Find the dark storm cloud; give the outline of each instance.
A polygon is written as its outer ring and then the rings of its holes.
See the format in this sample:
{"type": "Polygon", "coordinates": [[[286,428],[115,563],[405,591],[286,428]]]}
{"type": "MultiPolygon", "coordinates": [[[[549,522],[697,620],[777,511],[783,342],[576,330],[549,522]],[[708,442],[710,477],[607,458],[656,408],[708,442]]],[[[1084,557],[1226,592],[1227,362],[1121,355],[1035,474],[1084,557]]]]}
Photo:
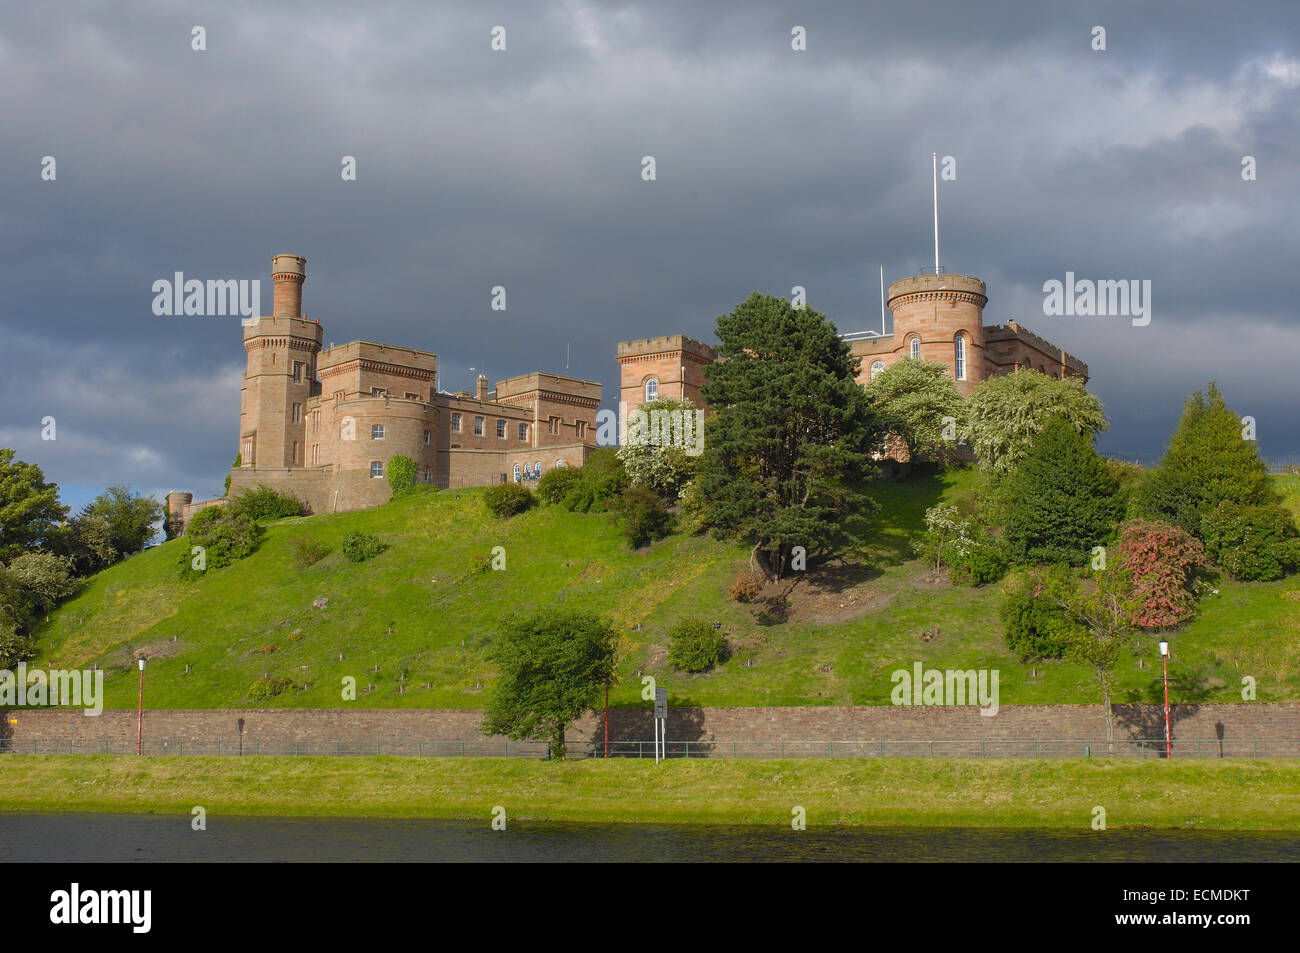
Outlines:
{"type": "Polygon", "coordinates": [[[563,370],[604,381],[607,399],[616,392],[616,341],[679,331],[709,340],[715,318],[755,289],[782,294],[804,284],[812,304],[849,331],[878,325],[878,266],[891,281],[931,262],[929,152],[957,157],[958,179],[940,184],[943,263],[988,281],[988,323],[1015,319],[1086,360],[1113,422],[1102,449],[1147,460],[1159,454],[1186,392],[1216,378],[1237,410],[1256,416],[1267,455],[1300,456],[1291,361],[1299,352],[1288,278],[1296,259],[1300,61],[1293,4],[1179,4],[1176,16],[1153,5],[1114,4],[715,4],[650,2],[607,4],[219,4],[188,13],[160,3],[9,8],[1,26],[0,236],[4,353],[0,439],[60,482],[216,492],[236,447],[240,346],[237,319],[153,317],[151,282],[169,276],[260,278],[268,307],[270,254],[289,251],[309,258],[304,310],[324,323],[326,342],[366,338],[436,350],[444,386],[469,386],[474,366],[496,379],[532,369],[563,370]],[[1083,278],[1145,278],[1153,282],[1153,323],[1044,316],[1042,284],[1071,270],[1083,278]],[[489,311],[489,290],[507,286],[509,311],[489,311]],[[1240,180],[1242,155],[1257,156],[1259,181],[1240,180]],[[506,26],[508,52],[492,53],[488,30],[506,26]],[[55,444],[38,439],[43,415],[60,422],[55,444]],[[340,181],[341,156],[357,157],[358,181],[340,181]],[[808,52],[789,50],[793,25],[807,27],[808,52]],[[641,182],[640,158],[655,155],[659,180],[641,182]],[[58,181],[39,180],[43,155],[58,159],[58,181]],[[1088,48],[1093,25],[1107,27],[1107,52],[1088,48]],[[207,52],[189,49],[193,25],[207,28],[207,52]]]}

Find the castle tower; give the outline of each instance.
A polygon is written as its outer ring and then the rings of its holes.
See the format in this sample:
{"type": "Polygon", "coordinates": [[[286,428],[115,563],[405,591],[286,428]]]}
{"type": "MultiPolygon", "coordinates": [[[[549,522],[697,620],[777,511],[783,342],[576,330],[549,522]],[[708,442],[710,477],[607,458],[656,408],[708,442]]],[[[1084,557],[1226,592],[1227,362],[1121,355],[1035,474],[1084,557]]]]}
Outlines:
{"type": "Polygon", "coordinates": [[[242,466],[273,469],[303,466],[306,452],[306,403],[316,390],[317,356],[321,348],[322,330],[318,322],[305,320],[301,314],[301,290],[305,277],[305,258],[293,255],[277,255],[273,257],[272,276],[274,284],[273,316],[260,318],[244,328],[244,343],[247,355],[247,365],[242,388],[239,450],[242,466]]]}
{"type": "MultiPolygon", "coordinates": [[[[888,306],[893,314],[892,355],[887,362],[912,356],[944,363],[951,368],[959,391],[967,397],[987,375],[983,309],[987,302],[985,283],[976,277],[952,274],[921,274],[890,283],[888,291],[888,306]]],[[[866,365],[862,369],[863,380],[870,378],[870,369],[866,365]]],[[[871,359],[863,355],[864,366],[871,359]]]]}
{"type": "Polygon", "coordinates": [[[616,347],[621,379],[620,397],[630,412],[642,404],[659,397],[689,400],[697,409],[706,407],[699,390],[705,382],[704,369],[716,359],[712,348],[683,335],[673,335],[619,343],[616,347]]]}

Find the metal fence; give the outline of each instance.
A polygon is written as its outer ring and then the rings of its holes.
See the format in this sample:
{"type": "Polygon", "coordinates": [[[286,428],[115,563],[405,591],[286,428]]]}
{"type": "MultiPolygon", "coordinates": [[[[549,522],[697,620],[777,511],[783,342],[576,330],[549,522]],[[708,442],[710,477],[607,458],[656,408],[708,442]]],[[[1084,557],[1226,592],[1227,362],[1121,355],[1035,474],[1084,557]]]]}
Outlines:
{"type": "MultiPolygon", "coordinates": [[[[989,758],[1166,757],[1166,741],[1162,739],[1117,739],[1111,746],[1104,740],[1028,739],[980,740],[772,741],[667,741],[666,750],[669,758],[820,758],[833,759],[896,758],[989,758]]],[[[212,741],[182,739],[144,740],[140,753],[151,756],[358,756],[548,758],[548,743],[540,741],[465,740],[431,741],[286,741],[274,740],[212,741]]],[[[1300,757],[1300,740],[1174,740],[1174,758],[1267,758],[1300,757]]],[[[0,753],[53,754],[135,754],[136,741],[66,739],[26,740],[0,739],[0,753]]],[[[638,741],[610,741],[609,757],[654,758],[654,740],[638,741]]],[[[600,740],[568,745],[568,758],[604,757],[605,749],[600,740]]]]}

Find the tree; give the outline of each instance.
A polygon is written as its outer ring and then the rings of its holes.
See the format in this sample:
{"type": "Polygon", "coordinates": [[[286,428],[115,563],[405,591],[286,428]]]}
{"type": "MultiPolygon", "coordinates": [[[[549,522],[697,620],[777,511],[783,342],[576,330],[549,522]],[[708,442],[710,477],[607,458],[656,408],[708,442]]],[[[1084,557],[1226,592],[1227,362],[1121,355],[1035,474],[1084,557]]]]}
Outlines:
{"type": "Polygon", "coordinates": [[[1186,398],[1182,416],[1159,466],[1139,493],[1137,506],[1143,515],[1175,523],[1194,535],[1201,536],[1200,522],[1205,512],[1225,501],[1244,506],[1260,506],[1279,502],[1279,498],[1269,479],[1267,465],[1259,455],[1256,441],[1244,439],[1242,419],[1227,406],[1216,384],[1211,381],[1205,393],[1198,389],[1186,398]]]}
{"type": "Polygon", "coordinates": [[[1058,418],[1048,423],[1033,441],[1028,453],[1003,484],[1008,507],[1005,536],[1011,557],[1019,562],[1066,563],[1075,567],[1086,563],[1094,546],[1104,543],[1124,514],[1125,502],[1113,473],[1091,445],[1091,439],[1077,431],[1068,421],[1058,418]]]}
{"type": "MultiPolygon", "coordinates": [[[[630,439],[618,449],[617,454],[623,465],[630,485],[648,487],[667,500],[677,500],[695,474],[699,456],[689,454],[680,441],[666,444],[653,442],[660,437],[659,419],[678,421],[689,419],[691,428],[695,427],[696,411],[690,401],[663,397],[642,405],[637,409],[646,413],[651,424],[651,439],[634,442],[630,439]]],[[[704,437],[691,429],[691,450],[704,437]]]]}
{"type": "Polygon", "coordinates": [[[1196,598],[1189,585],[1192,573],[1207,564],[1205,549],[1199,541],[1181,528],[1165,522],[1137,519],[1126,522],[1121,529],[1116,555],[1132,580],[1137,607],[1131,621],[1134,626],[1145,629],[1171,628],[1186,622],[1193,614],[1196,598]]]}
{"type": "Polygon", "coordinates": [[[46,614],[60,602],[74,593],[78,582],[72,577],[70,559],[45,552],[23,553],[11,561],[6,568],[28,593],[37,611],[46,614]]]}
{"type": "Polygon", "coordinates": [[[701,395],[714,411],[694,496],[711,526],[752,543],[751,557],[774,582],[784,574],[796,544],[811,558],[835,551],[849,538],[849,529],[874,505],[860,487],[873,470],[869,451],[882,433],[855,379],[858,363],[826,317],[811,309],[793,307],[785,299],[754,293],[730,314],[717,318],[718,362],[711,365],[701,395]]]}
{"type": "Polygon", "coordinates": [[[14,460],[15,450],[0,447],[0,560],[7,560],[27,550],[35,549],[46,541],[59,523],[67,516],[68,508],[58,503],[58,485],[45,482],[41,468],[37,465],[14,460]]]}
{"type": "Polygon", "coordinates": [[[1102,697],[1106,725],[1108,752],[1114,752],[1114,726],[1112,703],[1115,686],[1114,671],[1123,650],[1134,638],[1131,622],[1140,605],[1134,595],[1129,574],[1121,568],[1112,568],[1097,573],[1081,587],[1066,575],[1050,575],[1046,596],[1056,602],[1078,626],[1064,628],[1061,633],[1066,639],[1064,658],[1092,666],[1102,697]]]}
{"type": "Polygon", "coordinates": [[[48,539],[49,551],[69,559],[74,575],[87,576],[106,568],[117,560],[119,555],[112,543],[112,529],[107,520],[99,516],[73,517],[53,532],[48,539]]]}
{"type": "Polygon", "coordinates": [[[110,544],[119,555],[128,555],[142,550],[155,534],[155,527],[165,516],[165,506],[154,499],[134,493],[129,486],[111,486],[84,507],[80,514],[82,518],[97,517],[104,519],[110,527],[110,544]]]}
{"type": "MultiPolygon", "coordinates": [[[[868,407],[879,417],[883,428],[898,435],[906,445],[913,460],[946,461],[955,455],[957,429],[965,426],[965,403],[946,365],[940,362],[908,358],[892,365],[872,378],[865,387],[868,407]],[[944,418],[952,418],[954,430],[947,432],[944,418]]],[[[877,449],[882,452],[887,449],[883,440],[877,449]]]]}
{"type": "Polygon", "coordinates": [[[1267,581],[1281,578],[1300,563],[1300,539],[1291,513],[1281,505],[1243,506],[1223,500],[1214,508],[1205,510],[1202,515],[1201,526],[1206,549],[1217,565],[1233,579],[1267,581]]]}
{"type": "Polygon", "coordinates": [[[1099,399],[1088,392],[1079,378],[1057,379],[1032,370],[1022,370],[1011,374],[991,377],[980,383],[966,403],[967,423],[965,435],[982,467],[998,476],[1009,474],[1026,454],[1035,437],[1052,418],[1062,418],[1077,432],[1090,438],[1109,428],[1099,399]]]}
{"type": "Polygon", "coordinates": [[[548,739],[552,753],[561,760],[565,757],[565,732],[569,724],[598,704],[602,690],[614,678],[615,636],[612,623],[592,613],[548,609],[529,616],[517,616],[508,620],[490,655],[498,667],[498,678],[483,721],[483,731],[516,739],[548,739]]]}

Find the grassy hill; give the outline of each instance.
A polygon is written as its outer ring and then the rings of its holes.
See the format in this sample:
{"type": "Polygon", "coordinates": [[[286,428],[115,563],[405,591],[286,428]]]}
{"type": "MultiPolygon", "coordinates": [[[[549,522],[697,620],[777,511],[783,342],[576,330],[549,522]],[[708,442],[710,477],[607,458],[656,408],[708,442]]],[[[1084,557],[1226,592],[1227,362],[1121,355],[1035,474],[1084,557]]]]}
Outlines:
{"type": "MultiPolygon", "coordinates": [[[[759,626],[750,607],[729,601],[726,589],[748,562],[747,548],[702,537],[674,536],[637,553],[628,551],[611,518],[542,507],[504,522],[488,515],[479,490],[429,491],[367,511],[284,520],[270,525],[255,555],[189,584],[176,579],[183,539],[149,549],[97,575],[38,630],[38,665],[68,668],[98,663],[106,670],[106,707],[135,707],[135,653],[147,653],[150,707],[339,707],[341,677],[354,676],[360,689],[356,706],[482,708],[493,673],[486,652],[494,629],[507,613],[558,604],[609,613],[624,630],[620,682],[610,695],[614,705],[640,705],[639,674],[654,674],[675,705],[888,704],[892,671],[920,661],[927,667],[999,669],[1002,704],[1096,702],[1095,676],[1083,666],[1057,662],[1022,665],[1005,649],[998,620],[999,586],[971,589],[928,581],[925,567],[911,555],[909,541],[922,527],[925,508],[972,485],[974,473],[958,471],[877,486],[881,510],[874,533],[847,567],[831,567],[801,579],[791,595],[795,615],[784,625],[759,626]],[[686,615],[721,621],[732,643],[733,656],[715,672],[694,676],[671,671],[666,662],[668,626],[686,615]],[[344,561],[339,552],[342,537],[353,530],[374,533],[390,545],[384,553],[360,565],[344,561]],[[290,541],[309,532],[331,546],[329,556],[304,570],[295,563],[290,541]],[[505,547],[508,569],[474,573],[471,569],[497,546],[505,547]],[[293,685],[270,699],[255,694],[263,677],[288,679],[293,685]]],[[[1220,593],[1203,600],[1196,620],[1175,635],[1174,701],[1238,701],[1241,676],[1256,677],[1259,701],[1300,699],[1300,576],[1269,584],[1220,583],[1220,593]]],[[[1120,700],[1157,700],[1154,637],[1142,669],[1131,655],[1119,667],[1120,700]]],[[[1289,505],[1300,509],[1300,477],[1280,477],[1289,505]]]]}

